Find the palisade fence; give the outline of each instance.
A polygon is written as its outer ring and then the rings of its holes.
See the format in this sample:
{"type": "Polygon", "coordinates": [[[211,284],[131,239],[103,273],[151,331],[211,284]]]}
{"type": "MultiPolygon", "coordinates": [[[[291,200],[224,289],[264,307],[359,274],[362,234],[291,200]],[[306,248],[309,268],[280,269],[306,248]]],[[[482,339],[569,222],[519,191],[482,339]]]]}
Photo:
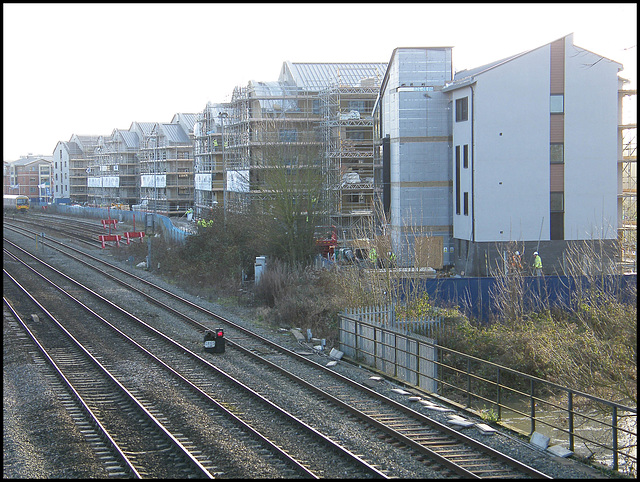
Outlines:
{"type": "Polygon", "coordinates": [[[340,313],[339,334],[339,348],[347,358],[387,374],[430,393],[450,400],[466,408],[487,413],[487,406],[496,420],[523,419],[529,430],[521,428],[524,433],[530,435],[537,431],[549,437],[554,444],[567,445],[570,451],[586,457],[595,456],[599,462],[609,465],[615,470],[635,475],[637,471],[637,408],[609,401],[532,376],[438,345],[436,339],[444,339],[455,325],[440,317],[427,317],[413,320],[397,319],[395,312],[395,304],[348,309],[340,313]]]}
{"type": "Polygon", "coordinates": [[[394,304],[380,306],[348,309],[340,315],[339,338],[341,351],[351,358],[430,392],[437,392],[437,366],[435,362],[435,342],[434,338],[444,326],[440,317],[426,317],[410,321],[396,318],[394,304]]]}

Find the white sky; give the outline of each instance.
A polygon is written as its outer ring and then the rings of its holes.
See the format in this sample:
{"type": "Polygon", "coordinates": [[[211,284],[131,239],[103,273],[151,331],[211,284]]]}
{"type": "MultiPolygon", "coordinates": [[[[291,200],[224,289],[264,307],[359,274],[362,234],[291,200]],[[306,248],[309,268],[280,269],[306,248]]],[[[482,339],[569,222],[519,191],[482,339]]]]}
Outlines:
{"type": "Polygon", "coordinates": [[[573,32],[575,44],[625,65],[621,75],[637,86],[637,7],[636,3],[610,4],[416,4],[412,3],[298,4],[19,4],[3,3],[3,105],[4,109],[3,160],[17,160],[22,154],[51,155],[58,141],[68,141],[72,135],[110,135],[114,128],[128,129],[132,122],[169,122],[176,112],[199,113],[209,102],[228,102],[235,86],[246,86],[249,80],[276,81],[283,62],[388,62],[395,47],[452,46],[454,71],[471,68],[543,45],[573,32]]]}

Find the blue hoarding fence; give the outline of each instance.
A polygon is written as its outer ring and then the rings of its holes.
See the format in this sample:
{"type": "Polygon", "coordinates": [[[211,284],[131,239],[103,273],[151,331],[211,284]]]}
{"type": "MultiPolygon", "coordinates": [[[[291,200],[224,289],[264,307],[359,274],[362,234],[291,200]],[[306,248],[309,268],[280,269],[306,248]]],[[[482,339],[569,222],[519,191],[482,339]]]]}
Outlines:
{"type": "MultiPolygon", "coordinates": [[[[553,275],[539,277],[524,276],[519,290],[522,295],[522,305],[533,309],[546,307],[539,305],[542,299],[547,307],[558,306],[571,307],[575,294],[589,289],[592,282],[623,303],[636,303],[637,274],[627,274],[625,275],[606,275],[591,278],[583,277],[578,278],[574,277],[553,275]]],[[[488,277],[467,277],[463,278],[410,279],[400,280],[398,292],[416,294],[416,292],[428,294],[430,300],[437,304],[457,306],[463,311],[481,321],[487,321],[496,313],[495,292],[501,288],[499,279],[488,277]]]]}

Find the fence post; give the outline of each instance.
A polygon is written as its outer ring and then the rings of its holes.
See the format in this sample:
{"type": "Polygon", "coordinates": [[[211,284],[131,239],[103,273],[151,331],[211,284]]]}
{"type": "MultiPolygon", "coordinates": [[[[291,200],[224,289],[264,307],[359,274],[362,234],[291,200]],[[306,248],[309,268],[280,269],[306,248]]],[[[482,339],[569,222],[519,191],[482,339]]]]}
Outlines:
{"type": "Polygon", "coordinates": [[[534,380],[530,378],[530,403],[531,433],[532,435],[535,431],[535,410],[534,389],[535,385],[534,384],[534,380]]]}
{"type": "Polygon", "coordinates": [[[568,393],[568,404],[569,418],[568,422],[569,434],[569,450],[574,451],[574,425],[573,402],[573,395],[570,390],[568,393]]]}
{"type": "Polygon", "coordinates": [[[373,347],[374,367],[376,368],[378,367],[377,362],[377,327],[373,325],[373,347]]]}
{"type": "Polygon", "coordinates": [[[613,470],[618,472],[618,455],[619,457],[618,448],[618,444],[617,415],[617,408],[614,404],[612,414],[612,422],[613,456],[613,470]]]}
{"type": "Polygon", "coordinates": [[[398,377],[398,349],[397,344],[398,334],[399,333],[395,332],[393,333],[394,339],[394,377],[398,377]]]}
{"type": "Polygon", "coordinates": [[[470,358],[467,358],[467,408],[471,408],[471,379],[470,374],[471,366],[471,362],[470,358]]]}
{"type": "Polygon", "coordinates": [[[416,339],[416,386],[420,387],[420,376],[421,372],[420,361],[420,343],[421,342],[416,339]]]}
{"type": "Polygon", "coordinates": [[[354,325],[355,343],[355,359],[356,361],[359,360],[358,351],[358,335],[359,337],[358,328],[358,321],[354,321],[354,325]]]}
{"type": "Polygon", "coordinates": [[[496,395],[497,403],[497,413],[498,419],[501,419],[501,398],[500,377],[500,367],[497,367],[497,397],[496,395]]]}

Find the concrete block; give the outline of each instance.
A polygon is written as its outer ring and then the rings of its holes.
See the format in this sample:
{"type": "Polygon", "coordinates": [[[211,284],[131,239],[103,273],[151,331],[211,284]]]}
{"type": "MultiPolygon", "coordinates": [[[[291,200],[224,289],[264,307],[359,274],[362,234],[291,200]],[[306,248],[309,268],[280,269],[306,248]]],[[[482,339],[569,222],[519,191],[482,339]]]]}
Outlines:
{"type": "Polygon", "coordinates": [[[495,429],[486,424],[479,423],[475,425],[480,431],[482,434],[489,435],[493,435],[496,431],[495,429]]]}
{"type": "Polygon", "coordinates": [[[306,341],[305,337],[302,334],[298,329],[291,329],[291,333],[293,334],[297,341],[302,342],[306,341]]]}
{"type": "Polygon", "coordinates": [[[559,445],[555,445],[550,447],[549,448],[548,446],[547,451],[558,457],[566,458],[573,454],[573,452],[559,445]]]}
{"type": "Polygon", "coordinates": [[[538,432],[534,432],[531,437],[530,442],[533,445],[542,449],[542,450],[546,450],[550,441],[550,438],[543,435],[538,432]]]}
{"type": "Polygon", "coordinates": [[[447,415],[447,418],[451,419],[466,420],[465,418],[460,416],[456,414],[451,414],[447,415]]]}
{"type": "Polygon", "coordinates": [[[398,388],[394,388],[390,390],[392,391],[399,394],[403,395],[407,395],[410,393],[406,391],[398,388]]]}
{"type": "Polygon", "coordinates": [[[340,360],[344,354],[342,351],[337,350],[334,348],[332,348],[329,354],[330,357],[337,360],[340,360]]]}
{"type": "Polygon", "coordinates": [[[338,362],[334,360],[335,361],[329,361],[326,365],[327,367],[331,367],[337,365],[338,362]]]}
{"type": "Polygon", "coordinates": [[[421,397],[416,396],[412,396],[408,398],[408,400],[413,402],[417,401],[420,401],[421,399],[421,397]]]}
{"type": "Polygon", "coordinates": [[[447,420],[447,424],[448,423],[459,426],[463,428],[468,428],[474,425],[474,422],[468,421],[468,420],[452,418],[452,419],[447,420]]]}
{"type": "Polygon", "coordinates": [[[423,404],[425,407],[426,408],[430,410],[442,412],[449,412],[454,411],[451,409],[442,407],[432,404],[423,404]]]}

